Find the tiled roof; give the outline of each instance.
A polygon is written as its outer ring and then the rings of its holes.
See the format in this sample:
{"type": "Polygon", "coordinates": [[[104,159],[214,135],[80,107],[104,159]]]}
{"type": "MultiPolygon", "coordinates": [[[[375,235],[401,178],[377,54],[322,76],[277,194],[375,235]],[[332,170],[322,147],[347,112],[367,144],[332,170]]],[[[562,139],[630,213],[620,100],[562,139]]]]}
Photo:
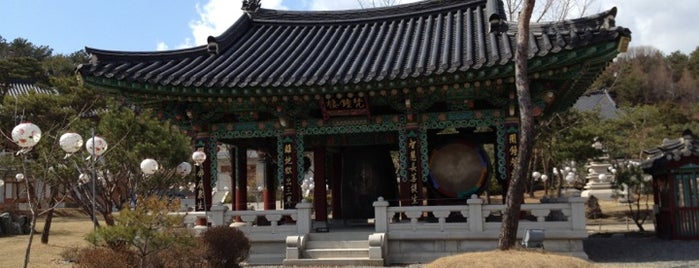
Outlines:
{"type": "Polygon", "coordinates": [[[15,83],[11,83],[8,91],[6,96],[14,96],[14,97],[22,95],[27,95],[31,93],[42,94],[58,94],[54,89],[47,89],[31,84],[15,83]]]}
{"type": "Polygon", "coordinates": [[[611,119],[618,118],[618,109],[617,105],[606,90],[603,90],[582,95],[576,102],[573,106],[573,108],[579,111],[599,111],[600,116],[604,119],[611,119]]]}
{"type": "Polygon", "coordinates": [[[665,139],[662,145],[658,147],[644,150],[644,153],[650,156],[640,164],[644,170],[649,171],[663,166],[672,161],[678,161],[686,157],[695,156],[699,156],[699,139],[689,130],[685,130],[680,138],[672,140],[670,139],[665,139]]]}
{"type": "MultiPolygon", "coordinates": [[[[94,60],[78,69],[88,83],[105,83],[112,81],[107,87],[119,87],[127,90],[134,85],[144,85],[151,90],[160,87],[169,87],[169,95],[213,94],[233,96],[240,95],[261,95],[271,91],[283,95],[294,94],[309,87],[330,87],[351,86],[367,83],[391,82],[447,75],[475,73],[488,68],[511,65],[514,59],[516,24],[504,22],[497,24],[499,18],[504,18],[501,1],[487,0],[431,0],[391,7],[361,10],[335,11],[288,11],[257,9],[244,15],[222,35],[209,38],[209,45],[181,50],[161,52],[131,52],[109,51],[87,48],[94,60]]],[[[615,8],[596,15],[580,19],[531,25],[529,59],[570,51],[579,47],[618,42],[620,36],[630,36],[628,29],[614,26],[615,8]]]]}

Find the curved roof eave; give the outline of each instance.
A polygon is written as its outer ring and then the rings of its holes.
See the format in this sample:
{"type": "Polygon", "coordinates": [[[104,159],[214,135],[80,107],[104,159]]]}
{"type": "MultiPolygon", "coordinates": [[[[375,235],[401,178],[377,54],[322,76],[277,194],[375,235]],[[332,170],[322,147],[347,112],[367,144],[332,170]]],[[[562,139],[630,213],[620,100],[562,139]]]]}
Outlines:
{"type": "MultiPolygon", "coordinates": [[[[438,1],[421,1],[384,7],[376,7],[359,9],[339,10],[303,11],[286,10],[258,9],[257,11],[248,13],[252,20],[256,22],[269,23],[285,23],[292,24],[323,23],[328,24],[368,22],[375,21],[390,20],[403,17],[418,16],[426,14],[440,12],[455,8],[462,8],[483,6],[487,3],[494,2],[499,2],[494,0],[442,0],[438,1]]],[[[505,14],[501,6],[498,10],[492,12],[505,14]]]]}
{"type": "MultiPolygon", "coordinates": [[[[354,86],[358,84],[407,80],[490,69],[512,64],[514,52],[513,39],[517,27],[510,27],[506,33],[487,33],[488,13],[484,0],[443,0],[439,1],[425,1],[388,8],[371,9],[380,11],[402,9],[408,14],[421,5],[433,5],[433,9],[450,15],[442,17],[442,13],[423,13],[415,18],[415,23],[396,19],[370,20],[359,26],[315,25],[285,24],[292,19],[276,20],[278,25],[261,21],[260,14],[272,11],[261,9],[243,16],[221,35],[209,38],[209,42],[216,44],[218,54],[212,54],[208,45],[188,49],[152,52],[129,52],[88,49],[97,59],[79,69],[83,76],[114,82],[109,84],[139,84],[146,88],[165,87],[198,90],[228,90],[233,91],[260,88],[288,91],[305,85],[311,87],[354,86]],[[411,26],[420,27],[418,20],[428,26],[433,15],[445,24],[420,28],[426,32],[410,32],[411,26]],[[334,50],[332,55],[325,52],[328,40],[347,48],[334,50]],[[446,29],[451,38],[416,38],[422,35],[429,36],[444,35],[446,31],[438,29],[446,29]],[[316,50],[308,49],[306,38],[311,38],[316,50]],[[366,38],[352,39],[352,28],[358,35],[366,38]],[[275,35],[268,35],[262,31],[280,31],[275,35]],[[394,60],[410,61],[398,66],[394,60]],[[433,40],[452,40],[448,43],[440,43],[433,40]],[[337,59],[330,57],[337,54],[346,57],[337,59]],[[280,34],[295,31],[295,36],[280,34]],[[346,45],[347,40],[355,40],[354,44],[346,45]],[[396,43],[403,45],[383,45],[396,43]],[[304,70],[300,74],[294,70],[304,70]]],[[[579,19],[533,24],[532,42],[538,46],[531,47],[530,59],[556,54],[576,48],[619,41],[620,36],[630,36],[630,30],[615,26],[616,7],[607,11],[579,19]]],[[[362,14],[352,11],[315,12],[295,11],[273,11],[288,14],[305,14],[311,17],[321,14],[362,14]]]]}

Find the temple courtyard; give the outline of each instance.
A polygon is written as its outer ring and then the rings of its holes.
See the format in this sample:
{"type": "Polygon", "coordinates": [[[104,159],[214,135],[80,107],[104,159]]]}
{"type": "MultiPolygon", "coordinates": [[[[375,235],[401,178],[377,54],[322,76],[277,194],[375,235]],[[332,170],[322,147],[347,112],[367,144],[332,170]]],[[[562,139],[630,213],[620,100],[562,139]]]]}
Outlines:
{"type": "MultiPolygon", "coordinates": [[[[639,233],[633,222],[627,219],[624,214],[628,209],[625,204],[614,201],[600,201],[600,205],[605,217],[601,219],[588,219],[586,228],[589,236],[583,241],[584,250],[588,257],[589,267],[690,267],[699,265],[699,241],[664,240],[655,237],[653,223],[649,222],[644,226],[647,232],[639,233]]],[[[72,263],[64,261],[65,254],[71,248],[90,245],[82,238],[92,229],[88,217],[75,210],[63,209],[54,220],[49,243],[45,245],[39,242],[41,234],[36,235],[32,249],[30,267],[72,267],[72,263]]],[[[480,267],[499,267],[507,264],[498,261],[504,260],[516,263],[521,267],[561,267],[561,259],[552,259],[552,253],[538,249],[534,249],[516,253],[488,252],[471,253],[476,255],[462,254],[451,258],[466,260],[471,264],[476,257],[480,267]]],[[[0,253],[0,267],[18,267],[22,265],[28,236],[21,236],[0,237],[3,249],[0,253]]],[[[453,267],[455,259],[435,261],[435,267],[453,267]]],[[[578,263],[587,264],[574,257],[563,257],[572,260],[571,264],[578,263]]],[[[41,231],[43,227],[43,218],[37,222],[37,230],[41,231]]],[[[431,267],[427,264],[413,264],[408,267],[431,267]]],[[[533,202],[537,199],[528,199],[528,202],[533,202]]]]}

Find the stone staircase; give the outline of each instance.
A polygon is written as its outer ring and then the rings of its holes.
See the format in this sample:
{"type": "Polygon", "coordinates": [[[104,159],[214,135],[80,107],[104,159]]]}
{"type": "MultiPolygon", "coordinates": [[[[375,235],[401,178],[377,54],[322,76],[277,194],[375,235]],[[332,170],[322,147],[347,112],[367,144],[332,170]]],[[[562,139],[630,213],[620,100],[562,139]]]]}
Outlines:
{"type": "Polygon", "coordinates": [[[306,240],[300,250],[299,259],[291,259],[287,257],[282,263],[286,266],[383,266],[384,262],[382,258],[370,258],[370,244],[369,240],[370,232],[354,231],[347,231],[343,232],[311,233],[305,237],[306,240]]]}

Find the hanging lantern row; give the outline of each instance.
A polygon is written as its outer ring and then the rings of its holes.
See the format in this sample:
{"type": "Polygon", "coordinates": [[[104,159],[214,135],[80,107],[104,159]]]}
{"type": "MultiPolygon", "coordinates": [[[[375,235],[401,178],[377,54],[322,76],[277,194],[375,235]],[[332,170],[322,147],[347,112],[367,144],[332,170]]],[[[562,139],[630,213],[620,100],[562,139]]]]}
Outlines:
{"type": "MultiPolygon", "coordinates": [[[[156,160],[149,158],[143,160],[140,165],[141,171],[146,175],[152,175],[156,173],[159,169],[159,165],[156,160]]],[[[192,165],[187,162],[182,162],[176,167],[175,172],[176,176],[184,177],[190,174],[192,170],[192,165]]]]}
{"type": "MultiPolygon", "coordinates": [[[[62,135],[59,139],[59,144],[62,150],[63,150],[67,153],[66,157],[80,150],[83,145],[83,138],[78,134],[73,132],[69,132],[62,135]]],[[[89,139],[84,143],[86,151],[92,156],[97,157],[102,155],[106,151],[108,147],[108,143],[102,138],[98,136],[95,136],[89,139]]]]}
{"type": "MultiPolygon", "coordinates": [[[[59,146],[67,153],[66,157],[79,151],[84,144],[87,152],[93,157],[101,156],[108,149],[108,143],[102,138],[98,136],[94,136],[84,143],[82,136],[74,132],[69,132],[62,135],[59,139],[59,146]]],[[[14,142],[25,151],[36,145],[40,141],[42,134],[41,129],[36,125],[30,122],[23,122],[13,128],[11,135],[14,142]]],[[[157,161],[149,158],[142,161],[140,167],[144,174],[149,175],[154,174],[159,168],[157,161]]],[[[187,162],[182,162],[177,166],[175,171],[177,175],[183,177],[189,175],[192,170],[192,165],[187,162]]],[[[192,153],[192,159],[198,167],[206,160],[206,155],[203,151],[199,150],[192,153]]],[[[81,174],[79,180],[82,184],[90,180],[89,176],[85,174],[81,174]]],[[[24,179],[24,175],[20,173],[16,175],[16,179],[20,181],[24,179]]],[[[0,180],[0,187],[4,186],[4,181],[0,180]]]]}

